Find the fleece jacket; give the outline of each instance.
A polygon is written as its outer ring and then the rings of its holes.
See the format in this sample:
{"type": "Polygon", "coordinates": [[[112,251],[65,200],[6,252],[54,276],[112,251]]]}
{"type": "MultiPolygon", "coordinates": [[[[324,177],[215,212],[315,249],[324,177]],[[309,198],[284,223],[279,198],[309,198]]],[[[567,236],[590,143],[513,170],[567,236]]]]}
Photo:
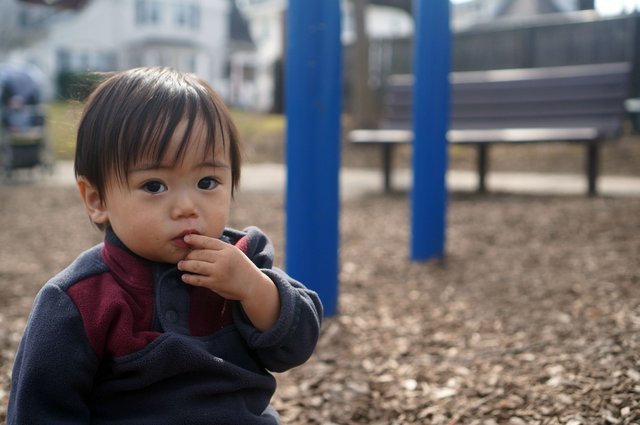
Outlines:
{"type": "Polygon", "coordinates": [[[322,308],[318,295],[273,265],[273,246],[259,229],[253,227],[240,231],[226,228],[222,239],[239,247],[275,284],[279,292],[281,308],[277,323],[269,331],[261,332],[250,323],[238,302],[226,300],[208,289],[184,284],[175,265],[150,262],[130,252],[112,232],[108,232],[104,242],[83,253],[68,267],[44,285],[35,301],[14,363],[7,424],[266,424],[279,424],[278,414],[269,404],[277,383],[270,372],[281,372],[304,363],[314,351],[320,331],[322,308]]]}

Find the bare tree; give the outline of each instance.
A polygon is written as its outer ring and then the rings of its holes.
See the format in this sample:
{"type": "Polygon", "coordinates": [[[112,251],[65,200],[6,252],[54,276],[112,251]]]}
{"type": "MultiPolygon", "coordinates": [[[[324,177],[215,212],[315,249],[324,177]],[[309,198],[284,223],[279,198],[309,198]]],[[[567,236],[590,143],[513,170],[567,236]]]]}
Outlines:
{"type": "Polygon", "coordinates": [[[366,27],[366,14],[367,0],[353,0],[356,35],[356,39],[354,47],[354,60],[351,78],[353,91],[352,104],[352,110],[353,126],[361,128],[372,128],[375,122],[374,110],[372,104],[372,94],[368,83],[369,79],[369,39],[366,27]]]}
{"type": "Polygon", "coordinates": [[[374,96],[369,85],[369,49],[370,47],[369,38],[366,27],[366,10],[369,4],[374,5],[386,6],[398,8],[411,14],[411,0],[352,0],[356,34],[356,39],[354,47],[354,55],[353,68],[351,72],[352,104],[352,110],[353,126],[361,128],[371,128],[375,126],[376,116],[376,111],[373,100],[374,96]]]}

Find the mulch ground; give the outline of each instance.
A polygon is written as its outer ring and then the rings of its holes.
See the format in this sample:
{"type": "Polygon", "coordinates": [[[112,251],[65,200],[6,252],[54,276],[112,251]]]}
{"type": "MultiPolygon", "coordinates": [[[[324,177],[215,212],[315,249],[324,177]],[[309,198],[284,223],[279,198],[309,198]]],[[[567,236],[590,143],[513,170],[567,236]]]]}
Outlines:
{"type": "MultiPolygon", "coordinates": [[[[341,231],[340,314],[325,321],[317,352],[307,364],[278,376],[279,386],[274,402],[286,424],[632,424],[640,422],[640,199],[528,196],[501,194],[478,195],[454,193],[450,196],[446,256],[444,260],[409,262],[409,206],[406,194],[368,196],[347,201],[342,208],[341,231]]],[[[0,185],[0,423],[5,419],[12,362],[33,298],[43,282],[71,261],[80,252],[100,240],[100,234],[90,227],[73,188],[0,185]]],[[[274,239],[280,265],[283,259],[283,197],[240,192],[234,207],[232,226],[257,224],[274,239]]]]}

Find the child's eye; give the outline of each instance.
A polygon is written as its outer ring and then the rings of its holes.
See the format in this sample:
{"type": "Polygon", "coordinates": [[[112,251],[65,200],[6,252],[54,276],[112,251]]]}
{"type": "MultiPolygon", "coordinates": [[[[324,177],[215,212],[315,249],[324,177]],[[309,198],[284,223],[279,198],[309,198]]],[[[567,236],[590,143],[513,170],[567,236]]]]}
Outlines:
{"type": "Polygon", "coordinates": [[[167,189],[166,185],[158,181],[150,181],[143,184],[143,190],[144,190],[152,194],[165,192],[167,189]]]}
{"type": "Polygon", "coordinates": [[[200,189],[207,190],[211,190],[217,187],[219,183],[212,177],[205,177],[198,181],[197,187],[200,189]]]}

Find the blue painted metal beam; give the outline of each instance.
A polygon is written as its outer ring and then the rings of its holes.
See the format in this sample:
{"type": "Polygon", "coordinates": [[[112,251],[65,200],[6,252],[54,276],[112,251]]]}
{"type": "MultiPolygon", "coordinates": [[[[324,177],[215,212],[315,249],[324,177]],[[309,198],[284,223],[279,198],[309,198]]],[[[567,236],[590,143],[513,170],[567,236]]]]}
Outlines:
{"type": "Polygon", "coordinates": [[[412,209],[411,252],[411,260],[425,260],[444,256],[445,244],[447,200],[446,175],[448,158],[446,134],[449,120],[449,84],[451,37],[449,23],[450,9],[449,0],[414,0],[415,31],[414,46],[414,78],[413,109],[414,125],[412,209]]]}
{"type": "Polygon", "coordinates": [[[290,0],[288,8],[288,25],[285,85],[285,107],[287,118],[286,145],[287,163],[286,226],[286,267],[289,274],[320,294],[327,317],[336,314],[338,295],[339,253],[339,179],[340,157],[341,75],[340,0],[290,0]]]}

